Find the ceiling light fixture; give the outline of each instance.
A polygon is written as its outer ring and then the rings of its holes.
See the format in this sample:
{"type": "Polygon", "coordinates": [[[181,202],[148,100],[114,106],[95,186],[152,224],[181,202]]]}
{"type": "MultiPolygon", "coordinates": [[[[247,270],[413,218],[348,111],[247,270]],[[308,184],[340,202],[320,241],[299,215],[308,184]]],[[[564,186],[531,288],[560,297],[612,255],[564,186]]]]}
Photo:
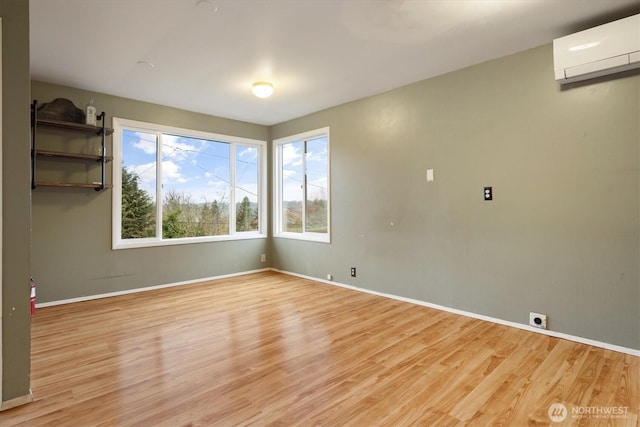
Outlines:
{"type": "Polygon", "coordinates": [[[254,82],[252,86],[252,91],[255,96],[261,98],[267,98],[272,95],[274,91],[274,85],[270,82],[264,81],[254,82]]]}
{"type": "Polygon", "coordinates": [[[150,69],[155,67],[155,65],[151,62],[143,60],[139,60],[138,62],[137,60],[137,65],[141,67],[148,68],[150,69]]]}
{"type": "Polygon", "coordinates": [[[219,12],[218,11],[218,6],[211,0],[196,0],[195,5],[200,8],[210,7],[213,13],[219,12]]]}

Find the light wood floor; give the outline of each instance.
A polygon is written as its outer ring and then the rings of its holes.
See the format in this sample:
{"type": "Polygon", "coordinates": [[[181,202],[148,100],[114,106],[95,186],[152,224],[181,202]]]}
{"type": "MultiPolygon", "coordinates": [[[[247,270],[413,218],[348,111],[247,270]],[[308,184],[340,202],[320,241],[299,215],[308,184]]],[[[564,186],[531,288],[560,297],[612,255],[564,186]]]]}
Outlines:
{"type": "Polygon", "coordinates": [[[37,402],[0,413],[0,425],[133,426],[321,425],[326,426],[505,426],[616,425],[637,426],[640,401],[640,358],[405,303],[272,272],[267,272],[210,282],[37,310],[32,327],[32,389],[37,402]],[[572,408],[627,408],[624,417],[572,418],[572,408]],[[552,424],[547,409],[554,403],[563,403],[570,413],[563,423],[552,424]]]}

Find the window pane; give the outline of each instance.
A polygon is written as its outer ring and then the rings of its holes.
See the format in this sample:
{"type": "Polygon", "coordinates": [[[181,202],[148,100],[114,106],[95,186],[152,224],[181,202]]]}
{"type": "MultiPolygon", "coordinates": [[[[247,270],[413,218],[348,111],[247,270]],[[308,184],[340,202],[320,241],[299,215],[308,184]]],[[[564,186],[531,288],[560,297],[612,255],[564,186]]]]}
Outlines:
{"type": "Polygon", "coordinates": [[[221,142],[163,134],[162,139],[163,239],[221,235],[229,234],[230,154],[230,144],[221,142]]]}
{"type": "Polygon", "coordinates": [[[262,141],[212,134],[114,118],[114,173],[121,178],[121,184],[113,189],[116,200],[113,205],[117,210],[113,216],[113,248],[169,245],[196,242],[266,237],[263,230],[265,205],[261,199],[266,171],[263,166],[266,142],[262,141]]]}
{"type": "Polygon", "coordinates": [[[281,186],[282,192],[282,232],[302,232],[302,212],[304,196],[303,183],[304,185],[303,142],[294,142],[281,145],[282,164],[281,186]]]}
{"type": "Polygon", "coordinates": [[[328,164],[327,141],[326,137],[307,141],[306,158],[306,186],[305,227],[305,232],[322,233],[328,233],[328,181],[327,177],[328,169],[328,164]]]}
{"type": "Polygon", "coordinates": [[[121,239],[130,239],[156,237],[156,162],[157,136],[151,133],[137,132],[123,129],[122,138],[122,162],[121,239]]]}
{"type": "Polygon", "coordinates": [[[259,227],[259,215],[258,194],[259,190],[258,169],[258,151],[257,147],[236,145],[236,167],[235,171],[236,175],[235,185],[236,215],[236,231],[240,232],[247,231],[258,231],[259,227]]]}

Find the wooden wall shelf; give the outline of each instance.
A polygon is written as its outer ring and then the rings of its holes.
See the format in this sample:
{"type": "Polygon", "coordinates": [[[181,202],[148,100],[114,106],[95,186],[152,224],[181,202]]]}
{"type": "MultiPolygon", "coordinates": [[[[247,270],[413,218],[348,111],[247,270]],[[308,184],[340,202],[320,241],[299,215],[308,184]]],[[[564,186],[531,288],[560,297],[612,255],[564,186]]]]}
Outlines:
{"type": "MultiPolygon", "coordinates": [[[[38,118],[36,122],[37,126],[41,126],[58,128],[82,132],[90,133],[94,133],[101,136],[102,131],[102,127],[78,123],[47,119],[38,118]]],[[[106,137],[107,136],[113,134],[113,129],[104,127],[106,137]]]]}
{"type": "Polygon", "coordinates": [[[90,188],[98,190],[105,188],[112,188],[112,185],[108,184],[103,185],[99,183],[78,183],[60,182],[56,182],[36,181],[36,187],[50,187],[73,188],[90,188]]]}
{"type": "MultiPolygon", "coordinates": [[[[104,112],[97,116],[97,120],[101,121],[102,126],[97,126],[80,123],[50,119],[38,118],[38,101],[34,100],[31,107],[31,126],[32,130],[31,151],[31,188],[35,189],[40,186],[45,187],[80,188],[91,188],[97,191],[102,191],[113,186],[106,184],[106,163],[112,161],[114,157],[106,156],[106,136],[113,134],[113,129],[105,127],[105,123],[106,117],[104,112]],[[36,180],[36,169],[37,159],[43,160],[47,158],[53,158],[96,162],[100,164],[101,181],[97,182],[76,183],[72,182],[53,182],[36,180]],[[86,154],[74,152],[64,152],[60,151],[44,150],[37,148],[36,139],[37,133],[39,127],[55,128],[72,132],[79,132],[98,136],[100,140],[97,151],[103,154],[86,154]]],[[[91,145],[97,142],[91,141],[91,145]]]]}
{"type": "MultiPolygon", "coordinates": [[[[85,160],[93,160],[97,162],[102,160],[102,155],[96,155],[76,153],[63,152],[44,150],[37,149],[35,154],[39,157],[51,157],[68,159],[85,160]]],[[[109,162],[113,160],[113,156],[105,156],[105,161],[109,162]]]]}

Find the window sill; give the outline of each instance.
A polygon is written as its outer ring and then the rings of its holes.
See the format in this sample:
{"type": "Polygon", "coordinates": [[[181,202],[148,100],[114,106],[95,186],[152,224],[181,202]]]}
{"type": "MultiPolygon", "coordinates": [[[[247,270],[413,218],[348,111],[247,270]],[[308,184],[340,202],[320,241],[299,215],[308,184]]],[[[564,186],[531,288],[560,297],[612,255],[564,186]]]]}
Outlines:
{"type": "Polygon", "coordinates": [[[232,241],[258,239],[266,239],[267,235],[257,232],[247,232],[234,235],[198,237],[169,239],[160,240],[154,239],[139,239],[123,241],[121,240],[114,243],[112,247],[113,250],[151,247],[180,245],[232,241]]]}
{"type": "Polygon", "coordinates": [[[325,243],[331,243],[331,238],[329,234],[324,234],[302,233],[289,233],[285,232],[283,233],[279,233],[273,236],[276,238],[281,238],[297,240],[325,243]]]}

